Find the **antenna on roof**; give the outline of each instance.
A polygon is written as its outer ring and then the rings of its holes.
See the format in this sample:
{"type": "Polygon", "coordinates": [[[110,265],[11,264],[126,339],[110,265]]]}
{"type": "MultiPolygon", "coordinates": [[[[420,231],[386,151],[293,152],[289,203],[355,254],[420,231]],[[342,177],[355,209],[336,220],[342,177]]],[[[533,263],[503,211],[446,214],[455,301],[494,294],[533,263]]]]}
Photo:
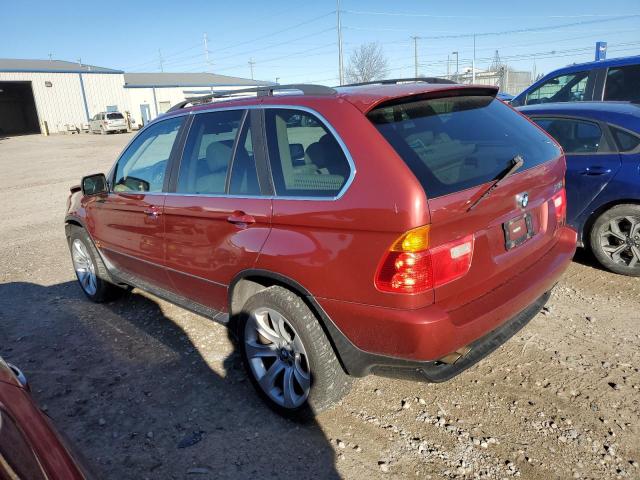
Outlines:
{"type": "Polygon", "coordinates": [[[48,54],[49,60],[51,63],[52,61],[52,53],[50,53],[48,54]]]}

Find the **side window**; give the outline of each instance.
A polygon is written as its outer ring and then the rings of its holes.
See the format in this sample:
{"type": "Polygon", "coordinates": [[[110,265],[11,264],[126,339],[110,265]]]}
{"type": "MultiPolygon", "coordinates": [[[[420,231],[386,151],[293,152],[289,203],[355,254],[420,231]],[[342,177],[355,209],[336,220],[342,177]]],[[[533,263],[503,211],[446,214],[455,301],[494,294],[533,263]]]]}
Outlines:
{"type": "Polygon", "coordinates": [[[227,171],[231,162],[235,140],[245,114],[245,110],[230,110],[195,115],[189,133],[185,146],[178,177],[177,193],[204,194],[224,194],[226,190],[227,171]]]}
{"type": "Polygon", "coordinates": [[[550,134],[563,148],[566,154],[577,153],[592,153],[600,151],[607,151],[607,145],[603,138],[603,134],[599,126],[595,123],[573,119],[545,118],[534,118],[533,120],[550,134]]]}
{"type": "Polygon", "coordinates": [[[538,87],[527,94],[526,105],[553,102],[562,102],[583,101],[589,75],[589,71],[584,71],[555,77],[548,80],[538,87]]]}
{"type": "Polygon", "coordinates": [[[183,121],[183,117],[175,117],[157,123],[140,133],[119,159],[115,172],[113,190],[115,192],[161,192],[163,187],[167,164],[180,127],[183,121]]]}
{"type": "Polygon", "coordinates": [[[333,135],[316,117],[309,113],[290,109],[265,109],[268,150],[271,168],[277,196],[332,197],[337,195],[350,176],[350,166],[341,147],[333,135]]]}
{"type": "Polygon", "coordinates": [[[640,65],[630,65],[628,66],[609,68],[607,74],[604,95],[604,100],[636,101],[640,101],[640,65]]]}
{"type": "Polygon", "coordinates": [[[610,127],[620,152],[628,152],[636,149],[640,144],[640,138],[630,133],[614,127],[610,127]]]}
{"type": "Polygon", "coordinates": [[[244,126],[239,138],[235,157],[232,163],[232,167],[230,179],[229,193],[237,195],[249,195],[253,196],[261,194],[256,168],[249,117],[247,115],[244,126]]]}

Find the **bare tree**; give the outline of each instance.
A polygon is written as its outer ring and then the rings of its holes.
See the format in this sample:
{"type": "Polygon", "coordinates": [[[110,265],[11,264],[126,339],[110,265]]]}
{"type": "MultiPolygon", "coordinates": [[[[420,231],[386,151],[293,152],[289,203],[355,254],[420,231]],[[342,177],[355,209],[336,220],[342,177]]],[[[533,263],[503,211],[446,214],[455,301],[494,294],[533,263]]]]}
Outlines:
{"type": "Polygon", "coordinates": [[[366,82],[384,78],[386,75],[388,64],[387,60],[379,43],[368,43],[360,46],[352,52],[346,70],[346,78],[349,83],[353,83],[366,82]]]}

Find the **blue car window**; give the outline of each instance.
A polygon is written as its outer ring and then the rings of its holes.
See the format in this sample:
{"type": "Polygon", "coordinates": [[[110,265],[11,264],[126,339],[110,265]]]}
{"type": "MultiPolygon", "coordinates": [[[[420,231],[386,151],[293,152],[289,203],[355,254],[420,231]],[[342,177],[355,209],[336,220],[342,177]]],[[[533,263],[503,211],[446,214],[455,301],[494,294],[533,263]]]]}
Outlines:
{"type": "Polygon", "coordinates": [[[640,137],[634,135],[630,133],[614,127],[610,127],[618,147],[621,152],[628,152],[636,149],[640,144],[640,137]]]}
{"type": "Polygon", "coordinates": [[[533,120],[545,130],[560,143],[566,153],[594,153],[606,149],[606,145],[603,145],[603,135],[599,126],[595,123],[575,119],[557,118],[534,118],[533,120]]]}

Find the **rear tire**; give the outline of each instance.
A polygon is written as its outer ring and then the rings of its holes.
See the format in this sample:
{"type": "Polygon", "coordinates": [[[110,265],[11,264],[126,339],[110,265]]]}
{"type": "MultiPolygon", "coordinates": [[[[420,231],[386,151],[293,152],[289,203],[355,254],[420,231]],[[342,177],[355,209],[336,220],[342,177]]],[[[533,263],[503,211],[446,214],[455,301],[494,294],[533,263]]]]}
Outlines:
{"type": "Polygon", "coordinates": [[[110,282],[111,278],[97,250],[89,236],[85,230],[79,227],[75,227],[71,231],[70,237],[68,239],[70,251],[74,268],[79,285],[85,295],[92,301],[96,303],[100,303],[114,299],[123,294],[126,291],[110,282]]]}
{"type": "Polygon", "coordinates": [[[606,211],[597,218],[590,232],[590,247],[598,262],[607,269],[615,273],[631,276],[640,276],[640,205],[630,204],[617,205],[606,211]]]}
{"type": "Polygon", "coordinates": [[[247,300],[237,323],[240,348],[244,365],[252,383],[259,395],[271,409],[288,418],[300,421],[309,420],[317,414],[334,406],[348,393],[352,380],[343,370],[318,320],[301,298],[283,287],[273,286],[255,294],[247,300]]]}

